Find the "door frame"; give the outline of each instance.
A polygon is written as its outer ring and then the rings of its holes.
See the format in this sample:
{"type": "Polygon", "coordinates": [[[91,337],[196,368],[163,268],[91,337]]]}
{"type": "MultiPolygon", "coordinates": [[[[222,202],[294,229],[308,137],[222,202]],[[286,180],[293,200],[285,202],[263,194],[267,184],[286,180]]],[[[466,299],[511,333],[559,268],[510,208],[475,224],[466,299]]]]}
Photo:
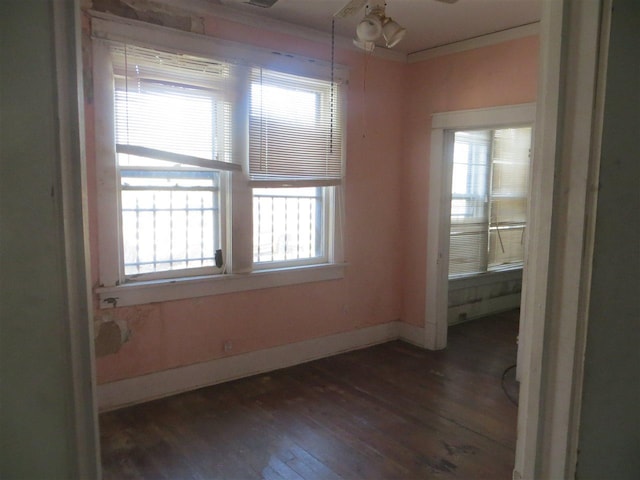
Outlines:
{"type": "MultiPolygon", "coordinates": [[[[518,355],[518,372],[521,383],[514,479],[559,478],[575,478],[592,261],[607,53],[612,0],[558,0],[542,3],[540,62],[533,145],[530,197],[518,355]]],[[[434,116],[429,175],[429,199],[427,259],[427,283],[424,345],[432,350],[446,347],[447,272],[448,244],[447,233],[450,185],[443,181],[448,176],[443,163],[445,130],[465,125],[461,121],[456,123],[454,115],[461,117],[467,112],[450,112],[451,118],[443,114],[434,116]]]]}
{"type": "Polygon", "coordinates": [[[529,233],[525,262],[518,362],[521,383],[514,479],[557,478],[574,478],[576,470],[584,362],[594,238],[605,79],[611,7],[611,0],[584,1],[566,0],[542,3],[540,66],[536,122],[533,150],[532,195],[529,211],[529,233]]]}
{"type": "Polygon", "coordinates": [[[477,109],[447,112],[434,114],[432,118],[431,149],[429,176],[429,205],[427,223],[429,238],[437,240],[428,242],[426,254],[427,260],[426,276],[425,333],[424,345],[428,348],[434,350],[445,348],[447,341],[447,331],[448,267],[452,166],[451,161],[452,155],[449,138],[454,130],[490,129],[534,124],[536,113],[536,103],[523,104],[477,109]]]}

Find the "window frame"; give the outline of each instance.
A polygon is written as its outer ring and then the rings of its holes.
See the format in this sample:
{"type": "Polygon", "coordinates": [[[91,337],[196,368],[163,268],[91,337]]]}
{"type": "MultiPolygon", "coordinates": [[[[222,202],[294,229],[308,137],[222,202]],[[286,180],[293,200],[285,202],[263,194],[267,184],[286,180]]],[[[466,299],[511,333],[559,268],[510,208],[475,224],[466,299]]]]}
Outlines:
{"type": "MultiPolygon", "coordinates": [[[[343,278],[345,269],[342,240],[344,213],[343,186],[332,187],[333,193],[325,202],[325,233],[329,239],[326,256],[320,263],[299,262],[253,266],[252,188],[249,183],[246,138],[237,135],[247,129],[249,102],[243,97],[237,104],[232,122],[234,159],[242,165],[243,173],[221,172],[220,191],[220,203],[228,206],[226,218],[221,218],[228,232],[223,240],[226,274],[174,276],[155,279],[153,275],[144,279],[124,282],[120,217],[119,177],[116,172],[115,145],[106,139],[116,138],[113,123],[114,101],[109,96],[113,91],[111,70],[107,43],[115,41],[163,50],[231,61],[239,69],[248,69],[250,65],[268,65],[268,68],[298,75],[330,79],[330,64],[316,60],[254,47],[195,34],[93,12],[92,19],[93,79],[94,87],[98,232],[99,284],[95,291],[101,308],[132,305],[274,287],[309,282],[331,280],[343,278]]],[[[346,129],[346,87],[338,90],[343,107],[341,112],[343,129],[346,129]]],[[[336,64],[334,73],[336,80],[346,81],[349,73],[345,67],[336,64]]]]}

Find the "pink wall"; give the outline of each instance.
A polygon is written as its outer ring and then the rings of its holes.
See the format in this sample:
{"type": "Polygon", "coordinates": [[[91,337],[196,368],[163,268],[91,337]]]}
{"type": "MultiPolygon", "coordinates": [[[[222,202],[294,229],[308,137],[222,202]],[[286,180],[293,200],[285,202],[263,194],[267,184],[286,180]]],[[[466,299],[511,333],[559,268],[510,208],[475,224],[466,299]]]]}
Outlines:
{"type": "MultiPolygon", "coordinates": [[[[322,282],[153,304],[96,311],[96,316],[108,315],[113,319],[126,320],[132,333],[130,339],[118,352],[97,359],[97,382],[103,383],[223,357],[223,340],[233,340],[233,355],[398,320],[401,313],[401,281],[399,194],[402,142],[402,111],[404,64],[377,59],[352,51],[337,51],[336,61],[351,67],[348,94],[346,205],[347,216],[345,254],[349,266],[344,280],[322,282]],[[366,93],[363,87],[365,64],[367,72],[366,93]]],[[[214,18],[205,18],[205,32],[213,36],[326,60],[330,59],[330,47],[280,34],[266,32],[214,18]]],[[[93,129],[93,109],[88,95],[87,120],[90,226],[93,284],[98,284],[98,266],[94,155],[92,147],[93,129]]]]}
{"type": "Polygon", "coordinates": [[[431,127],[431,117],[433,113],[533,102],[536,98],[538,63],[538,37],[527,37],[504,43],[440,57],[407,66],[407,78],[405,99],[401,204],[403,208],[402,228],[403,236],[403,301],[402,318],[405,322],[420,326],[424,325],[426,280],[426,245],[430,240],[427,229],[428,193],[428,175],[431,127]]]}
{"type": "MultiPolygon", "coordinates": [[[[97,359],[97,382],[104,383],[223,357],[223,340],[233,340],[233,355],[352,330],[400,319],[421,326],[424,321],[425,265],[427,193],[427,172],[431,113],[534,101],[537,70],[537,38],[526,38],[409,65],[366,56],[354,51],[336,51],[336,61],[350,67],[348,94],[345,255],[349,265],[345,279],[161,303],[96,311],[97,316],[109,315],[113,319],[126,320],[131,331],[131,337],[118,352],[97,359]]],[[[204,18],[205,33],[216,37],[326,60],[330,59],[330,47],[283,34],[264,31],[216,18],[204,18]]],[[[86,111],[92,281],[98,283],[98,261],[93,139],[93,107],[88,93],[86,111]]]]}

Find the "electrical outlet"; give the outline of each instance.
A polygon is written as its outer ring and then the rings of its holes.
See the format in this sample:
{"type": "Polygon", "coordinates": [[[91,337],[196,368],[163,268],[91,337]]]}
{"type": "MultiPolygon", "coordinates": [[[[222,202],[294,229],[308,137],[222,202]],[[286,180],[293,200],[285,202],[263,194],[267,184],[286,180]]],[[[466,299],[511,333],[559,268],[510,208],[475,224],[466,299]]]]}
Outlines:
{"type": "Polygon", "coordinates": [[[223,343],[223,348],[224,352],[228,352],[232,351],[233,347],[233,342],[230,340],[225,340],[223,343]]]}

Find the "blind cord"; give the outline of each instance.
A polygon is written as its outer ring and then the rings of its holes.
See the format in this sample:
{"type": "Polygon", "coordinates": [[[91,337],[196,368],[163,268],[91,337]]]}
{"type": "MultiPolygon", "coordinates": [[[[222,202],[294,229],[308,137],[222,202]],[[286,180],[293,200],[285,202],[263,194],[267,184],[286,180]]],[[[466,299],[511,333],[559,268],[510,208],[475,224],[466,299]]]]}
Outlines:
{"type": "Polygon", "coordinates": [[[129,80],[128,57],[128,46],[126,43],[124,46],[124,52],[125,74],[125,94],[126,102],[125,100],[126,112],[125,111],[126,118],[126,124],[127,144],[131,143],[130,142],[129,113],[129,80]]]}
{"type": "Polygon", "coordinates": [[[363,101],[362,116],[362,138],[365,139],[366,137],[366,119],[367,111],[366,113],[367,107],[366,109],[367,103],[367,87],[366,82],[368,71],[368,55],[365,51],[364,56],[363,79],[363,96],[362,103],[363,101]]]}

